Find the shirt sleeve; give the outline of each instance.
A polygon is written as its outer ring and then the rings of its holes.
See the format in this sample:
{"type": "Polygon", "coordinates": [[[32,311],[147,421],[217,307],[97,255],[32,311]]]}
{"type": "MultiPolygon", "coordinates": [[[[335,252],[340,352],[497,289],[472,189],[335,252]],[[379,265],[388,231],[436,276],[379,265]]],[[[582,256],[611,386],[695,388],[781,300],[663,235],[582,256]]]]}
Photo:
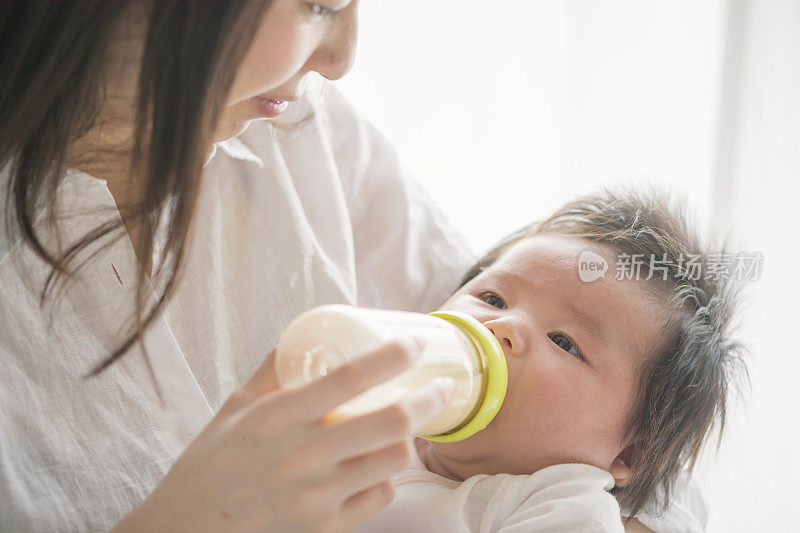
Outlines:
{"type": "Polygon", "coordinates": [[[330,137],[335,160],[341,174],[352,225],[357,277],[358,305],[403,310],[430,311],[438,308],[457,287],[461,277],[476,259],[461,235],[448,221],[424,189],[403,170],[391,145],[373,126],[357,115],[337,90],[328,85],[325,92],[326,111],[330,116],[325,122],[331,125],[330,137]]]}
{"type": "Polygon", "coordinates": [[[544,532],[624,532],[619,507],[615,499],[608,491],[613,485],[613,479],[610,474],[593,466],[574,464],[566,464],[548,467],[526,478],[521,487],[515,508],[505,520],[498,531],[503,533],[544,532]]]}

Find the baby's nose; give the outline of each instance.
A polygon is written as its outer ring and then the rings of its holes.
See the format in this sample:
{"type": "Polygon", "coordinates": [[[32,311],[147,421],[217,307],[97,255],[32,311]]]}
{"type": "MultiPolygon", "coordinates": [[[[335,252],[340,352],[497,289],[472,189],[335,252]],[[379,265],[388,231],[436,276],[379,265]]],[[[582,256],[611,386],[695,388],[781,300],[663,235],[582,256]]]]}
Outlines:
{"type": "Polygon", "coordinates": [[[507,337],[496,333],[494,328],[490,327],[488,328],[497,339],[500,343],[501,347],[505,355],[511,355],[513,348],[513,344],[511,340],[507,337]]]}

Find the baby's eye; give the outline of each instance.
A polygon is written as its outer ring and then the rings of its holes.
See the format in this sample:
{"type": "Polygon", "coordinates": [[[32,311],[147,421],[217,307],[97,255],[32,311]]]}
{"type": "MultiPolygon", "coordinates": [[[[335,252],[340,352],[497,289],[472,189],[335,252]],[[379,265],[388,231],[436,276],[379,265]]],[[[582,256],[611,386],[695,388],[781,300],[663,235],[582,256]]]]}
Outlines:
{"type": "Polygon", "coordinates": [[[581,352],[571,339],[565,335],[560,333],[549,334],[550,339],[558,346],[569,353],[581,359],[584,358],[581,352]]]}
{"type": "Polygon", "coordinates": [[[503,299],[495,293],[488,291],[482,291],[479,296],[481,300],[490,305],[497,308],[502,309],[507,309],[507,305],[503,299]]]}

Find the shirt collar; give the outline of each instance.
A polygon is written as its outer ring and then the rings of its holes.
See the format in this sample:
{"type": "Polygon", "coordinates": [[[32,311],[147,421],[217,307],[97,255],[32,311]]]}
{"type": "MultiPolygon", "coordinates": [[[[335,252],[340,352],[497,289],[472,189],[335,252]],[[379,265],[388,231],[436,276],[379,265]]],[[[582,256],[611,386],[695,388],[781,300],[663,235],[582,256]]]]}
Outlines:
{"type": "Polygon", "coordinates": [[[234,137],[214,144],[214,148],[206,164],[213,158],[217,148],[218,147],[230,156],[241,160],[250,161],[256,163],[260,168],[264,168],[264,161],[256,155],[238,138],[234,137]]]}

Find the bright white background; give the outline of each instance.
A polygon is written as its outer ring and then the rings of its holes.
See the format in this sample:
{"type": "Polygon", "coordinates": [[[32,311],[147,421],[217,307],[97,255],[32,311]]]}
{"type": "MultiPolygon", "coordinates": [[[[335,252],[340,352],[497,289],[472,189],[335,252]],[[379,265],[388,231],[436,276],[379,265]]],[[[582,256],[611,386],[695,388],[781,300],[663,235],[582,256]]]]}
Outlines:
{"type": "Polygon", "coordinates": [[[478,252],[515,228],[547,214],[569,198],[607,184],[645,180],[665,184],[686,196],[701,219],[724,233],[732,229],[737,250],[763,252],[763,277],[750,285],[741,337],[752,346],[749,361],[752,387],[732,399],[730,423],[718,455],[709,450],[696,473],[712,509],[708,531],[800,531],[800,395],[800,351],[795,337],[800,329],[800,261],[797,212],[800,161],[800,0],[363,0],[361,8],[361,38],[354,70],[339,84],[359,110],[380,127],[397,148],[406,167],[423,183],[478,252]]]}

